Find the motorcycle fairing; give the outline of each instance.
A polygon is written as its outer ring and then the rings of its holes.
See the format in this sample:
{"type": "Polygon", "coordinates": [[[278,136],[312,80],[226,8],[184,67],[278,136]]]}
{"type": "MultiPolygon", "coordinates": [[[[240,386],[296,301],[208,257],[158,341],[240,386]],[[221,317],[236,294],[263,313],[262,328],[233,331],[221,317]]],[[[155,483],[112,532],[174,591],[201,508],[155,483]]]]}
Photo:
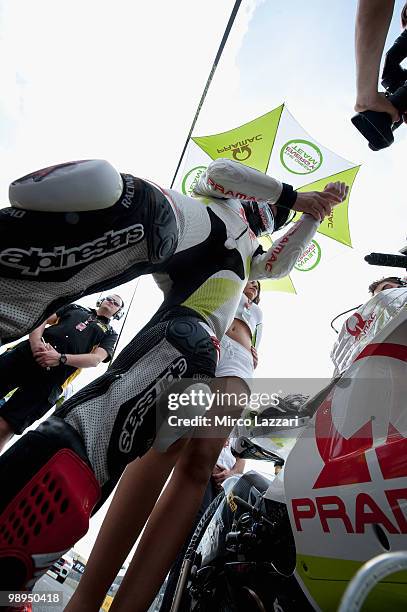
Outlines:
{"type": "MultiPolygon", "coordinates": [[[[357,569],[367,560],[387,550],[402,550],[407,548],[407,414],[406,406],[407,390],[407,310],[404,308],[376,334],[373,329],[370,338],[318,409],[309,427],[303,432],[287,459],[284,478],[286,499],[297,550],[297,570],[306,588],[324,612],[336,609],[345,588],[357,569]]],[[[374,591],[387,598],[386,607],[397,605],[401,597],[407,600],[407,577],[405,573],[385,579],[374,591]]],[[[375,597],[372,609],[384,609],[379,597],[375,597]]]]}

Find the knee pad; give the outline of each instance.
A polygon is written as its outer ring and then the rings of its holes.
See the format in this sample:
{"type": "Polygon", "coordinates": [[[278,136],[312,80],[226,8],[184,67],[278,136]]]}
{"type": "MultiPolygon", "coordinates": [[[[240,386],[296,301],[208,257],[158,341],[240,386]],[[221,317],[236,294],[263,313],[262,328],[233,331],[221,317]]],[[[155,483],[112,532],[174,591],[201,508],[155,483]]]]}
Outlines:
{"type": "Polygon", "coordinates": [[[32,587],[36,580],[65,552],[87,532],[90,515],[100,495],[100,488],[91,469],[86,461],[76,433],[53,417],[42,431],[30,432],[0,458],[0,478],[2,489],[6,492],[0,508],[0,589],[15,590],[32,587]]]}
{"type": "Polygon", "coordinates": [[[169,343],[177,349],[185,359],[185,369],[184,380],[171,385],[169,392],[163,395],[157,407],[157,434],[153,446],[159,452],[165,452],[176,440],[191,434],[195,427],[199,426],[200,422],[199,418],[204,416],[209,403],[208,397],[212,395],[209,385],[198,379],[209,379],[214,376],[218,359],[219,343],[208,326],[195,317],[182,316],[169,322],[166,331],[166,337],[169,343]],[[185,401],[178,404],[176,409],[172,411],[181,394],[185,401]]]}
{"type": "Polygon", "coordinates": [[[123,191],[123,181],[121,175],[111,164],[104,160],[85,160],[64,163],[48,167],[29,174],[12,182],[9,188],[9,199],[13,208],[51,212],[96,210],[110,207],[118,201],[123,191]]]}
{"type": "Polygon", "coordinates": [[[220,349],[218,340],[209,326],[193,316],[182,316],[170,321],[167,326],[166,333],[166,337],[169,343],[173,345],[187,359],[187,371],[185,377],[193,378],[206,376],[210,378],[214,377],[220,349]]]}

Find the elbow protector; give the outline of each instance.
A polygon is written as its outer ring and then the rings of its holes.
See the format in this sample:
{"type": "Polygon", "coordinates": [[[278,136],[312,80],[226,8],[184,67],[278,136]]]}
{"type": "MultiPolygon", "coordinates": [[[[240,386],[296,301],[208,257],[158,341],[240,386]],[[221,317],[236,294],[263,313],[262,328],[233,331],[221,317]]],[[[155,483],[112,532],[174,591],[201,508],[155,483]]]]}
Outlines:
{"type": "Polygon", "coordinates": [[[196,191],[199,194],[220,198],[256,201],[270,201],[273,203],[277,202],[281,195],[283,187],[281,182],[257,170],[238,162],[223,158],[219,158],[211,163],[204,174],[200,177],[196,191]]]}

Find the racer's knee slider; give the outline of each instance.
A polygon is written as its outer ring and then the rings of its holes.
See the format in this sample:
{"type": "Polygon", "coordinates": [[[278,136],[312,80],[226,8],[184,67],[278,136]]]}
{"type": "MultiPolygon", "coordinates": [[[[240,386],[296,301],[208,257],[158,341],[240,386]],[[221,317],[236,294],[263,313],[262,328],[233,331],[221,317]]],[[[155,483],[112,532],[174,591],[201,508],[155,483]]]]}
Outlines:
{"type": "Polygon", "coordinates": [[[0,481],[4,494],[0,507],[0,589],[17,590],[30,587],[47,569],[87,531],[91,512],[100,495],[100,489],[93,473],[86,460],[80,438],[72,428],[59,419],[52,417],[36,431],[29,432],[6,453],[0,458],[0,481]]]}
{"type": "Polygon", "coordinates": [[[9,199],[12,207],[46,212],[81,211],[97,210],[110,207],[118,201],[123,191],[123,181],[119,172],[108,162],[104,160],[81,160],[54,165],[34,172],[12,182],[9,188],[9,199]]]}
{"type": "Polygon", "coordinates": [[[210,377],[214,376],[215,371],[218,359],[219,342],[213,334],[208,326],[195,317],[191,316],[183,316],[170,321],[166,330],[166,339],[185,356],[187,365],[187,371],[185,377],[193,378],[199,375],[210,377]]]}
{"type": "Polygon", "coordinates": [[[182,437],[189,435],[193,427],[186,424],[190,419],[204,414],[206,407],[205,400],[196,402],[191,393],[194,393],[203,398],[207,397],[211,389],[205,381],[214,376],[218,357],[217,351],[218,341],[211,333],[209,328],[195,317],[184,316],[170,321],[166,329],[166,340],[179,351],[184,359],[182,380],[172,384],[168,392],[160,401],[157,407],[157,432],[153,447],[160,452],[164,452],[176,441],[182,437]],[[190,396],[191,402],[178,404],[176,414],[170,412],[170,403],[182,394],[183,398],[190,396]],[[175,423],[170,419],[172,414],[175,418],[175,423]]]}

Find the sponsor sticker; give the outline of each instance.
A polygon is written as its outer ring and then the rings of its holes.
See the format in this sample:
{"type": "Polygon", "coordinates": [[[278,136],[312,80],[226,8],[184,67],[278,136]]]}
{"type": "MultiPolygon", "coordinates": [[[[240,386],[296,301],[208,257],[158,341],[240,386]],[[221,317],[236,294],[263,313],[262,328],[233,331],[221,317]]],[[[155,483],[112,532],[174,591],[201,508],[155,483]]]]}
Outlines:
{"type": "Polygon", "coordinates": [[[321,167],[323,160],[323,156],[321,150],[313,143],[307,140],[293,139],[284,144],[280,151],[280,160],[283,166],[291,173],[302,175],[313,173],[321,167]]]}
{"type": "Polygon", "coordinates": [[[319,263],[321,258],[321,248],[318,243],[313,239],[304,252],[297,261],[294,267],[297,271],[305,272],[313,270],[319,263]]]}
{"type": "Polygon", "coordinates": [[[21,274],[33,277],[45,272],[68,269],[96,260],[121,250],[132,244],[136,244],[144,238],[144,228],[140,223],[119,230],[110,230],[94,240],[68,248],[66,245],[51,247],[49,251],[40,248],[32,247],[28,249],[22,249],[15,247],[7,248],[0,252],[0,264],[12,268],[20,270],[21,274]]]}
{"type": "Polygon", "coordinates": [[[262,134],[258,134],[238,142],[227,145],[222,148],[217,148],[217,151],[220,155],[231,152],[233,158],[237,161],[242,162],[246,161],[252,154],[252,148],[255,143],[262,140],[262,134]]]}
{"type": "Polygon", "coordinates": [[[187,172],[183,179],[181,188],[184,195],[192,196],[195,188],[201,176],[202,176],[208,167],[201,165],[193,168],[187,172]]]}

